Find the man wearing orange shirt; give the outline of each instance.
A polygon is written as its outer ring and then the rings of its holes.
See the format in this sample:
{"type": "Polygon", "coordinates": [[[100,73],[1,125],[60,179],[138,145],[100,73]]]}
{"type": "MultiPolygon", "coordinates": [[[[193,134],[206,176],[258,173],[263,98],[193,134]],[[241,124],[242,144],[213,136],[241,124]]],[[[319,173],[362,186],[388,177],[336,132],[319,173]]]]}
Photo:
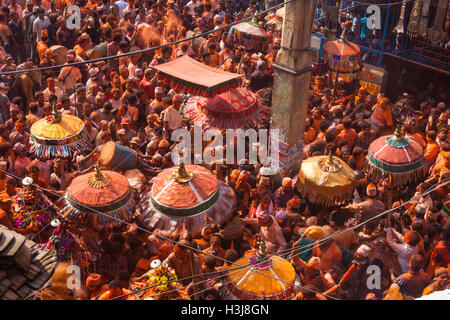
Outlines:
{"type": "Polygon", "coordinates": [[[339,133],[338,137],[338,141],[341,140],[345,140],[350,149],[350,151],[353,147],[357,138],[357,133],[355,129],[351,128],[352,123],[352,119],[348,117],[344,117],[343,122],[344,129],[339,133]]]}
{"type": "MultiPolygon", "coordinates": [[[[76,67],[72,66],[67,66],[62,68],[60,73],[58,77],[58,81],[62,82],[63,86],[64,92],[69,95],[73,93],[76,84],[81,81],[82,77],[80,70],[76,67]]],[[[75,59],[75,53],[72,49],[67,52],[67,63],[72,63],[75,59]]]]}
{"type": "Polygon", "coordinates": [[[313,127],[317,133],[318,132],[320,131],[319,127],[319,123],[323,120],[324,120],[324,118],[322,114],[322,110],[316,108],[313,113],[313,127]]]}
{"type": "Polygon", "coordinates": [[[313,142],[315,140],[316,136],[316,132],[312,126],[311,127],[311,122],[312,122],[311,118],[307,118],[306,121],[304,136],[304,140],[305,144],[309,144],[313,142]]]}
{"type": "Polygon", "coordinates": [[[388,131],[392,131],[393,123],[392,114],[389,105],[388,105],[390,100],[387,98],[380,98],[374,108],[373,112],[370,118],[371,122],[372,128],[375,132],[377,134],[381,135],[388,132],[388,131]]]}
{"type": "Polygon", "coordinates": [[[425,149],[424,157],[426,161],[426,168],[429,169],[435,162],[439,153],[439,146],[436,141],[436,132],[431,130],[427,132],[426,141],[427,139],[427,145],[425,149]]]}

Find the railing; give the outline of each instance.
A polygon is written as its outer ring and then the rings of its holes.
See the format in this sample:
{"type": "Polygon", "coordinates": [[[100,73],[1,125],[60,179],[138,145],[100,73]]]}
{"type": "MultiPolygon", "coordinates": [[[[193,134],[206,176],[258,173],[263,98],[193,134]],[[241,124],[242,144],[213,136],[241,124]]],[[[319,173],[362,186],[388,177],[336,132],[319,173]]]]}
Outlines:
{"type": "MultiPolygon", "coordinates": [[[[339,23],[332,23],[324,10],[328,6],[339,7],[339,15],[346,16],[356,22],[352,24],[351,31],[347,33],[347,39],[359,45],[361,49],[362,58],[364,63],[382,67],[383,62],[383,55],[388,54],[417,62],[423,65],[431,67],[447,73],[450,73],[450,49],[445,47],[443,43],[434,45],[426,39],[422,39],[418,37],[411,37],[405,33],[397,34],[394,30],[399,20],[401,8],[401,4],[400,0],[362,0],[355,2],[344,0],[340,3],[332,0],[317,0],[315,17],[314,30],[316,33],[320,28],[337,29],[337,35],[341,34],[341,27],[339,23]],[[377,30],[371,30],[362,24],[361,19],[369,17],[366,12],[367,8],[371,3],[369,2],[380,4],[381,14],[381,29],[377,30]]],[[[406,4],[404,29],[406,31],[409,13],[414,5],[414,1],[410,0],[406,4]]],[[[436,8],[430,7],[430,16],[427,27],[431,27],[435,16],[436,8]]]]}

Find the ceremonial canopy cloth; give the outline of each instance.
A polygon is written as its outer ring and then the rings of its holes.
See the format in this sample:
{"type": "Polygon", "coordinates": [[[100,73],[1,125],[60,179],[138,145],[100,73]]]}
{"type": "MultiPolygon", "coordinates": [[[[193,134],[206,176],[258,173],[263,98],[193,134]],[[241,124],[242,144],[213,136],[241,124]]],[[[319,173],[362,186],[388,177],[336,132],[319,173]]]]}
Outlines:
{"type": "Polygon", "coordinates": [[[240,80],[242,75],[223,71],[219,69],[213,68],[203,64],[185,55],[169,62],[152,67],[159,72],[158,77],[165,83],[177,91],[181,91],[198,96],[211,97],[239,86],[240,80]]]}

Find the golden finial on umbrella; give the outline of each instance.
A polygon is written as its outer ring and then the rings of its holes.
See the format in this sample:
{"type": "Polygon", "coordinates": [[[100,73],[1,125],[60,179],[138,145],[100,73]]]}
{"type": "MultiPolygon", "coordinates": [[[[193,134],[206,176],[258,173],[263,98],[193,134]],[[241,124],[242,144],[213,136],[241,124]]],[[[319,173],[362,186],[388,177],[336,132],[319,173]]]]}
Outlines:
{"type": "Polygon", "coordinates": [[[180,162],[178,170],[174,172],[174,177],[176,181],[181,183],[185,183],[189,181],[193,178],[193,174],[185,168],[184,162],[181,159],[180,162]]]}
{"type": "Polygon", "coordinates": [[[94,174],[93,174],[88,177],[88,183],[91,187],[96,188],[102,188],[108,185],[111,181],[110,177],[106,175],[101,172],[99,163],[97,162],[94,166],[94,174]]]}
{"type": "Polygon", "coordinates": [[[405,138],[402,134],[401,129],[402,125],[400,121],[398,125],[397,125],[393,135],[392,138],[393,141],[400,141],[405,140],[405,138]]]}
{"type": "Polygon", "coordinates": [[[259,262],[263,262],[268,259],[267,254],[267,249],[265,239],[262,237],[258,240],[257,244],[258,248],[257,249],[257,254],[258,260],[259,262]]]}
{"type": "Polygon", "coordinates": [[[59,111],[55,102],[53,102],[52,109],[52,118],[51,116],[50,120],[52,123],[57,123],[61,121],[61,115],[59,111]]]}

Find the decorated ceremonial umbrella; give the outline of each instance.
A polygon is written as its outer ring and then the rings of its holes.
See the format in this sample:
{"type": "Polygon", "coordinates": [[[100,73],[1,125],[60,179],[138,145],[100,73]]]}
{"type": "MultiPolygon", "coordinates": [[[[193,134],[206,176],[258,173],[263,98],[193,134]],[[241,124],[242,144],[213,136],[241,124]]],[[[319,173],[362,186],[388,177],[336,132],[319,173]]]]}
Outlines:
{"type": "Polygon", "coordinates": [[[270,109],[262,104],[261,99],[258,95],[244,88],[237,88],[218,95],[211,99],[200,97],[193,97],[188,100],[184,109],[184,113],[190,120],[194,122],[198,121],[220,129],[235,129],[240,128],[245,129],[254,127],[263,120],[270,117],[270,109]]]}
{"type": "Polygon", "coordinates": [[[330,156],[315,156],[302,161],[296,186],[299,192],[311,202],[322,205],[327,207],[341,204],[352,199],[353,193],[355,186],[355,173],[344,161],[330,153],[330,156]]]}
{"type": "Polygon", "coordinates": [[[324,56],[325,61],[331,70],[338,73],[354,73],[360,71],[362,64],[359,46],[353,43],[346,40],[345,35],[345,29],[341,36],[338,40],[326,42],[323,46],[324,56]]]}
{"type": "Polygon", "coordinates": [[[224,298],[230,300],[283,300],[291,297],[296,274],[294,268],[290,262],[278,256],[274,255],[267,257],[265,250],[265,241],[260,241],[258,250],[251,250],[254,252],[248,253],[231,265],[227,275],[227,279],[226,290],[223,294],[224,298]],[[242,266],[246,267],[238,269],[242,266]]]}
{"type": "Polygon", "coordinates": [[[389,209],[392,205],[392,200],[394,189],[408,184],[416,182],[423,178],[425,173],[425,166],[424,151],[421,145],[415,140],[402,136],[401,131],[401,126],[399,123],[393,135],[380,137],[371,143],[369,147],[366,159],[366,164],[368,171],[368,177],[376,182],[387,179],[390,191],[389,209]]]}
{"type": "Polygon", "coordinates": [[[59,157],[68,158],[72,156],[75,151],[81,152],[92,147],[88,140],[84,130],[84,122],[79,118],[72,115],[61,115],[54,104],[52,115],[49,116],[36,122],[31,126],[30,133],[30,152],[34,154],[39,158],[44,160],[59,157]]]}
{"type": "Polygon", "coordinates": [[[362,62],[360,54],[360,49],[358,45],[347,41],[345,37],[346,29],[344,29],[341,36],[338,40],[326,42],[323,46],[323,55],[324,59],[330,70],[335,73],[335,86],[338,82],[339,73],[355,73],[361,70],[362,66],[362,62]]]}
{"type": "Polygon", "coordinates": [[[135,204],[132,196],[132,192],[128,181],[126,177],[114,171],[101,171],[100,167],[97,163],[94,167],[96,171],[75,177],[67,190],[65,196],[65,205],[60,211],[60,216],[64,219],[69,219],[78,215],[82,218],[88,214],[92,215],[94,227],[98,229],[101,227],[111,227],[121,225],[121,220],[129,222],[133,216],[135,204]]]}
{"type": "Polygon", "coordinates": [[[150,192],[143,197],[140,208],[141,212],[140,216],[146,224],[151,227],[172,232],[179,228],[183,228],[189,233],[199,232],[208,222],[217,224],[222,222],[224,217],[231,213],[235,199],[234,192],[228,185],[221,181],[217,180],[215,176],[207,169],[198,165],[185,165],[182,163],[177,167],[167,168],[157,175],[153,184],[150,192]]]}
{"type": "Polygon", "coordinates": [[[392,187],[398,187],[418,181],[425,175],[424,165],[425,161],[424,156],[424,151],[421,145],[415,140],[402,136],[400,127],[402,126],[398,125],[393,135],[380,137],[370,144],[366,160],[369,177],[376,181],[388,178],[392,180],[392,187]]]}
{"type": "Polygon", "coordinates": [[[250,22],[243,22],[232,27],[229,32],[227,40],[229,43],[233,43],[233,41],[239,45],[244,46],[247,50],[251,49],[255,50],[262,51],[266,50],[269,44],[269,36],[267,32],[255,21],[257,20],[253,20],[250,22]]]}

